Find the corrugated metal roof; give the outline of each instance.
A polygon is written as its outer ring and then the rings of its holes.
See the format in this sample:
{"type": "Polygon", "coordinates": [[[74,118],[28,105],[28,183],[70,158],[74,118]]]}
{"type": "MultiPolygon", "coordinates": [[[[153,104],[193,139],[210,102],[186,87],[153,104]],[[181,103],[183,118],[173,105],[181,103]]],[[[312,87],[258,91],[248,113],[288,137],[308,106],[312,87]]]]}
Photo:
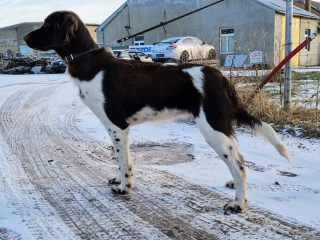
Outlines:
{"type": "Polygon", "coordinates": [[[312,1],[311,0],[312,4],[311,5],[317,8],[320,8],[320,2],[312,1]]]}
{"type": "Polygon", "coordinates": [[[12,25],[11,25],[4,27],[0,28],[2,30],[6,29],[10,29],[23,25],[41,25],[44,23],[42,22],[21,22],[23,23],[19,23],[12,25]]]}
{"type": "MultiPolygon", "coordinates": [[[[0,28],[0,30],[11,29],[15,28],[22,25],[41,25],[44,23],[42,22],[23,22],[21,23],[20,23],[4,27],[0,28]]],[[[85,23],[86,26],[99,26],[99,24],[91,23],[85,23]]]]}
{"type": "Polygon", "coordinates": [[[127,2],[126,2],[120,6],[115,12],[102,23],[99,27],[95,29],[96,33],[99,29],[99,31],[103,31],[103,29],[105,29],[114,18],[127,6],[127,2]]]}
{"type": "MultiPolygon", "coordinates": [[[[286,9],[286,2],[285,2],[281,0],[253,0],[253,1],[265,6],[276,11],[277,12],[281,13],[285,13],[286,9]]],[[[293,15],[295,16],[299,16],[309,18],[318,18],[320,17],[307,11],[298,7],[294,6],[293,7],[293,15]]]]}

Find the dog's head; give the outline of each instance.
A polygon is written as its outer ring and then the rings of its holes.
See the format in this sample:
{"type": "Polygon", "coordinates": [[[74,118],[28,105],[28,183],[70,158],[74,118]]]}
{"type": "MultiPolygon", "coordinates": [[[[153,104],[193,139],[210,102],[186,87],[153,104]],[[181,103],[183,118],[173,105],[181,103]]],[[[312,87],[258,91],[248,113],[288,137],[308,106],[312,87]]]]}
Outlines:
{"type": "Polygon", "coordinates": [[[24,36],[24,40],[28,46],[36,50],[48,51],[49,50],[56,50],[59,54],[59,52],[63,52],[64,49],[70,48],[70,46],[77,37],[79,31],[81,31],[84,29],[78,29],[85,26],[80,19],[76,14],[70,11],[57,11],[49,15],[45,20],[43,25],[38,29],[31,32],[24,36]]]}

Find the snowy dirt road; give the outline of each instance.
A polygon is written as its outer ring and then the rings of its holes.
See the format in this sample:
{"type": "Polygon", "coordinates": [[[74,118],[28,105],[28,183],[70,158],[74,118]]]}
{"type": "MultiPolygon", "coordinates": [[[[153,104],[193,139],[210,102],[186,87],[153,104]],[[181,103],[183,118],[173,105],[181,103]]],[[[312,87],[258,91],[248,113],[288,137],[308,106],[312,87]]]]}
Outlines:
{"type": "Polygon", "coordinates": [[[250,203],[247,214],[223,215],[223,207],[230,199],[226,195],[171,174],[167,171],[159,169],[159,165],[188,162],[194,161],[192,145],[181,142],[171,143],[137,142],[131,146],[134,163],[134,185],[133,194],[129,196],[116,196],[112,194],[107,180],[116,174],[117,166],[112,149],[108,143],[93,138],[79,126],[84,119],[79,117],[84,111],[88,111],[81,102],[73,85],[63,74],[50,77],[28,76],[29,81],[12,81],[0,87],[0,239],[44,239],[184,239],[320,239],[320,233],[316,230],[301,225],[290,219],[272,214],[250,203]]]}

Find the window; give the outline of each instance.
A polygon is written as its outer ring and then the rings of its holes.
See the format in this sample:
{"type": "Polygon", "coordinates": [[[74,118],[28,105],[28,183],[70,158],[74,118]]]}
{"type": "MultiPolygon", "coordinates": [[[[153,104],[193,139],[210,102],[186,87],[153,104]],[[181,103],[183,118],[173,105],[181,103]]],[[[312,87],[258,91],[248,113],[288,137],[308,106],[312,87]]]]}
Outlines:
{"type": "MultiPolygon", "coordinates": [[[[310,35],[311,32],[310,29],[305,29],[305,39],[307,39],[310,35]]],[[[306,51],[310,51],[310,43],[306,45],[305,48],[306,51]]]]}
{"type": "Polygon", "coordinates": [[[129,54],[131,58],[137,58],[138,56],[137,52],[130,52],[129,54]]]}
{"type": "Polygon", "coordinates": [[[126,51],[125,51],[121,53],[121,58],[130,58],[129,53],[126,51]]]}
{"type": "Polygon", "coordinates": [[[193,45],[193,42],[191,38],[187,38],[183,40],[182,43],[188,45],[193,45]]]}
{"type": "Polygon", "coordinates": [[[193,38],[193,41],[195,45],[203,45],[203,41],[199,40],[201,39],[193,38]]]}
{"type": "Polygon", "coordinates": [[[143,54],[145,53],[138,52],[138,54],[141,60],[142,59],[147,59],[148,57],[148,55],[143,54]]]}
{"type": "Polygon", "coordinates": [[[135,46],[144,45],[144,35],[139,35],[135,37],[134,38],[134,44],[135,46]]]}
{"type": "Polygon", "coordinates": [[[166,39],[160,42],[171,43],[176,43],[182,38],[169,38],[167,39],[166,39]]]}
{"type": "Polygon", "coordinates": [[[233,53],[234,51],[234,28],[223,28],[225,29],[220,29],[220,50],[222,54],[233,53]]]}

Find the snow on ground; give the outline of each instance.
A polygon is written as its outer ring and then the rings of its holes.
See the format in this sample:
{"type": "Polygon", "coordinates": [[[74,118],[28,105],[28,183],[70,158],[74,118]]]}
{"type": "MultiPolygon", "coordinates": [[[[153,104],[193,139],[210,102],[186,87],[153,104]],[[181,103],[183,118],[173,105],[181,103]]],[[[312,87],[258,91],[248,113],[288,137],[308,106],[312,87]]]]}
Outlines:
{"type": "MultiPolygon", "coordinates": [[[[225,68],[224,69],[223,71],[222,71],[225,76],[241,77],[256,77],[257,73],[257,71],[255,70],[249,70],[241,68],[235,69],[237,70],[232,69],[231,71],[225,68]]],[[[305,67],[307,68],[301,67],[297,67],[292,69],[293,72],[302,73],[320,72],[320,68],[318,67],[305,67]]],[[[258,70],[258,76],[267,76],[268,74],[272,72],[272,70],[258,70]]]]}
{"type": "MultiPolygon", "coordinates": [[[[257,71],[255,70],[249,70],[238,68],[240,69],[229,71],[231,70],[226,70],[222,71],[224,75],[224,76],[241,77],[256,77],[257,73],[257,71]]],[[[270,72],[271,74],[271,70],[258,70],[258,76],[267,76],[270,72]]]]}
{"type": "MultiPolygon", "coordinates": [[[[15,163],[13,159],[8,160],[5,152],[3,139],[0,137],[0,168],[0,239],[6,240],[17,239],[34,239],[35,234],[41,234],[47,237],[47,239],[51,239],[50,234],[44,229],[50,229],[53,233],[62,237],[62,239],[74,239],[73,235],[66,231],[67,227],[61,221],[57,221],[57,217],[50,214],[54,211],[52,206],[42,198],[44,197],[36,192],[35,186],[28,182],[28,176],[19,164],[15,163]],[[37,219],[42,219],[47,224],[38,226],[37,219]],[[27,226],[18,223],[23,221],[30,221],[27,226]],[[37,227],[41,229],[41,233],[36,232],[37,227]],[[59,229],[59,233],[54,233],[54,229],[59,229]],[[29,228],[35,230],[30,232],[29,228]],[[3,171],[3,169],[9,170],[11,171],[3,171]],[[13,185],[17,188],[12,188],[13,185]],[[32,196],[31,201],[29,196],[32,196]]],[[[0,107],[14,93],[30,88],[35,88],[42,84],[47,84],[51,82],[61,82],[68,79],[64,76],[61,79],[61,75],[25,75],[21,76],[11,75],[0,75],[0,107]]]]}
{"type": "MultiPolygon", "coordinates": [[[[287,147],[291,157],[291,164],[281,157],[271,145],[264,142],[264,140],[243,130],[237,130],[237,136],[240,146],[240,150],[244,156],[247,164],[247,180],[249,201],[253,204],[272,212],[281,215],[294,219],[303,224],[320,230],[320,209],[314,206],[320,205],[320,183],[319,179],[320,171],[320,140],[312,139],[303,139],[297,138],[287,135],[281,135],[281,139],[287,147]],[[276,181],[281,185],[275,185],[276,181]]],[[[214,188],[219,190],[223,193],[233,197],[235,193],[234,191],[225,187],[225,183],[233,179],[226,165],[218,156],[207,144],[196,126],[182,123],[152,124],[154,123],[136,126],[131,128],[129,137],[131,142],[157,142],[188,143],[194,145],[194,151],[195,161],[176,165],[162,166],[156,168],[164,170],[197,184],[210,188],[214,188]]],[[[78,127],[96,139],[111,144],[109,137],[103,126],[89,109],[85,109],[79,116],[78,127]]]]}
{"type": "MultiPolygon", "coordinates": [[[[313,139],[301,139],[286,135],[281,135],[282,140],[289,150],[291,157],[291,164],[279,156],[275,149],[270,145],[264,143],[264,141],[241,129],[236,132],[240,146],[240,150],[246,159],[247,171],[248,197],[251,205],[255,205],[273,213],[294,219],[304,225],[320,230],[320,183],[319,179],[320,171],[320,141],[313,139]]],[[[138,126],[132,128],[130,134],[130,142],[153,142],[162,143],[166,142],[179,143],[188,143],[194,145],[193,154],[195,158],[194,161],[175,165],[158,166],[153,168],[164,170],[179,177],[186,179],[195,184],[203,186],[210,190],[233,197],[234,191],[225,187],[225,183],[232,179],[231,175],[225,164],[207,144],[196,126],[183,123],[172,123],[168,124],[146,124],[138,126]]],[[[26,87],[34,88],[39,84],[46,82],[68,81],[68,75],[32,75],[16,76],[0,75],[0,88],[6,88],[8,91],[2,91],[0,98],[1,105],[11,93],[26,87]]],[[[102,125],[89,109],[84,108],[76,121],[76,126],[93,138],[111,144],[107,133],[102,125]]],[[[20,202],[16,206],[14,198],[11,203],[2,201],[0,196],[0,204],[1,212],[0,221],[1,225],[11,229],[14,222],[3,225],[1,218],[8,219],[8,215],[14,220],[17,216],[15,207],[24,204],[20,202]],[[1,211],[6,208],[6,212],[1,211]]],[[[35,204],[42,201],[41,196],[34,194],[35,204]]],[[[38,213],[30,212],[24,212],[31,218],[38,213]]],[[[0,182],[0,189],[5,188],[8,183],[0,182]]],[[[49,216],[43,216],[48,218],[48,225],[52,221],[49,216]]],[[[8,174],[0,172],[0,177],[8,174]]],[[[25,191],[33,191],[32,186],[25,191]]],[[[49,213],[51,208],[48,204],[47,208],[49,213]]],[[[0,159],[5,157],[2,152],[0,159]]]]}
{"type": "Polygon", "coordinates": [[[316,67],[294,67],[292,70],[292,71],[302,73],[318,72],[320,72],[320,67],[318,66],[314,66],[316,67]]]}
{"type": "MultiPolygon", "coordinates": [[[[280,136],[282,140],[287,147],[291,156],[291,165],[284,158],[280,157],[274,148],[269,144],[251,134],[244,131],[237,131],[237,136],[240,146],[240,150],[246,159],[247,173],[248,196],[251,203],[274,213],[291,218],[305,225],[318,229],[320,229],[320,209],[314,206],[320,205],[320,184],[319,180],[320,168],[320,140],[300,139],[284,135],[280,136]],[[290,175],[298,175],[295,177],[290,177],[290,175]],[[276,181],[281,185],[275,185],[276,181]]],[[[223,193],[233,197],[235,193],[234,191],[225,187],[225,183],[232,179],[230,172],[225,164],[207,144],[196,126],[182,123],[171,123],[169,124],[145,124],[133,127],[130,132],[130,141],[141,142],[158,142],[189,143],[194,145],[194,149],[193,153],[195,157],[194,161],[177,165],[161,166],[156,168],[164,170],[197,184],[210,188],[214,188],[219,190],[223,193]]],[[[79,117],[84,120],[77,124],[79,128],[91,135],[94,138],[111,144],[107,133],[103,127],[89,109],[85,109],[79,117]]]]}

